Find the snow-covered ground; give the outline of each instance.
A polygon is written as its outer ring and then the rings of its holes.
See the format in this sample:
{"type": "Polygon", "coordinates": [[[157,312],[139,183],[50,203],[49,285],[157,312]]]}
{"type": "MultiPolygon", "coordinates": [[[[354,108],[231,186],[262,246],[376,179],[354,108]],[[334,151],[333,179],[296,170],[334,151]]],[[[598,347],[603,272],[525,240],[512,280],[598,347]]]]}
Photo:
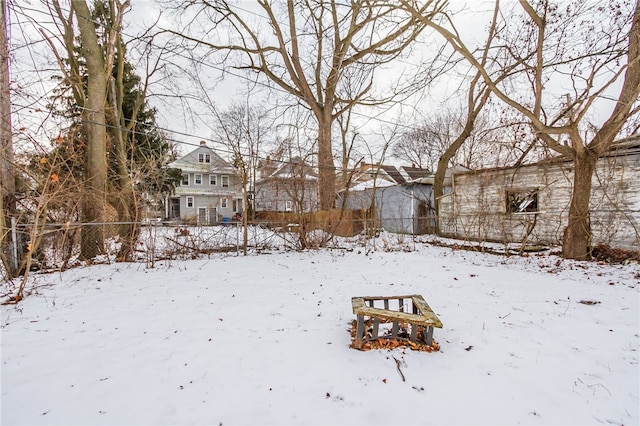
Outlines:
{"type": "Polygon", "coordinates": [[[212,255],[209,259],[156,262],[154,268],[128,263],[82,267],[59,273],[32,275],[28,288],[35,291],[17,306],[2,306],[1,423],[81,425],[234,424],[632,424],[640,423],[639,313],[640,269],[637,264],[617,265],[567,261],[547,254],[527,257],[502,257],[417,243],[410,252],[326,249],[302,252],[275,251],[252,256],[212,255]],[[442,350],[432,353],[405,350],[361,352],[350,348],[351,296],[422,294],[445,325],[434,334],[442,350]]]}

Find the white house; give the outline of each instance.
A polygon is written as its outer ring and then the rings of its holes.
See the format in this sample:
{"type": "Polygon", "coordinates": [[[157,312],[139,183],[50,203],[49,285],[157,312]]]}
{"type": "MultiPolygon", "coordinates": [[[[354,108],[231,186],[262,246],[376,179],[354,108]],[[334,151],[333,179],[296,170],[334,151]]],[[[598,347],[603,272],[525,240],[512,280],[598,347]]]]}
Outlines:
{"type": "MultiPolygon", "coordinates": [[[[557,245],[562,243],[565,228],[568,222],[569,209],[573,188],[573,163],[558,156],[538,163],[512,167],[470,171],[454,174],[452,183],[453,191],[440,200],[440,233],[445,236],[468,240],[526,243],[534,245],[557,245]]],[[[590,219],[593,245],[606,244],[616,248],[633,251],[640,251],[640,145],[640,134],[615,142],[610,152],[598,159],[593,177],[590,205],[590,219]]]]}

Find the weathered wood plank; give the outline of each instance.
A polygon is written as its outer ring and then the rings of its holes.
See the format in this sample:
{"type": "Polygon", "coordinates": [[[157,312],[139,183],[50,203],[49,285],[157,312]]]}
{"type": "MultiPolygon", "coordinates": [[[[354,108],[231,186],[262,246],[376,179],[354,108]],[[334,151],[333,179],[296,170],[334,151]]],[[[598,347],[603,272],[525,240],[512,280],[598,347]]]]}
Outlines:
{"type": "Polygon", "coordinates": [[[435,327],[442,328],[442,323],[427,303],[422,296],[417,296],[413,298],[413,302],[418,309],[421,315],[431,318],[435,320],[433,326],[435,327]]]}
{"type": "MultiPolygon", "coordinates": [[[[417,295],[403,297],[410,297],[420,313],[418,314],[409,313],[405,312],[391,311],[387,309],[374,308],[366,305],[364,300],[378,300],[372,297],[356,297],[352,298],[352,309],[354,314],[362,316],[366,316],[394,321],[396,320],[413,324],[442,328],[442,323],[426,302],[422,296],[417,295]]],[[[392,300],[392,297],[386,297],[386,300],[392,300]]]]}

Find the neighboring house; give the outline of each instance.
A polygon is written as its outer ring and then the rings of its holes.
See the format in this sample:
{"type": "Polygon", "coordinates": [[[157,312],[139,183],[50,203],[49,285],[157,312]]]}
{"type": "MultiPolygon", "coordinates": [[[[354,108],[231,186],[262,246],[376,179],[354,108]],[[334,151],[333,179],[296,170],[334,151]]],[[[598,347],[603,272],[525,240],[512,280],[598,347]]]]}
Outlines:
{"type": "Polygon", "coordinates": [[[286,162],[274,161],[268,157],[258,166],[258,178],[255,184],[254,197],[255,211],[275,211],[304,212],[315,211],[318,207],[319,202],[318,191],[318,177],[314,168],[297,156],[286,162]]]}
{"type": "Polygon", "coordinates": [[[409,234],[422,234],[434,232],[436,227],[433,193],[433,176],[429,170],[412,167],[397,167],[385,165],[374,165],[364,164],[358,174],[354,175],[354,184],[347,190],[340,191],[338,195],[337,206],[350,210],[370,210],[375,199],[375,219],[376,227],[380,227],[390,232],[409,234]]]}
{"type": "Polygon", "coordinates": [[[424,173],[429,174],[427,170],[412,168],[414,167],[409,168],[414,176],[410,176],[406,173],[403,173],[405,168],[398,169],[394,166],[368,163],[361,163],[358,169],[353,174],[351,181],[352,186],[378,179],[395,184],[400,184],[405,182],[422,176],[416,176],[416,170],[422,170],[424,173]]]}
{"type": "MultiPolygon", "coordinates": [[[[453,192],[440,200],[440,231],[442,235],[463,239],[505,242],[552,245],[561,244],[568,219],[568,213],[573,183],[573,162],[555,158],[534,164],[513,168],[491,169],[458,173],[453,176],[453,192]]],[[[598,160],[592,181],[591,210],[592,244],[605,243],[617,248],[640,251],[640,153],[640,135],[616,142],[611,152],[598,160]]]]}
{"type": "Polygon", "coordinates": [[[201,224],[213,224],[225,221],[243,212],[241,181],[237,169],[224,160],[202,141],[198,148],[170,164],[169,167],[182,169],[182,180],[175,190],[175,195],[168,201],[166,214],[168,218],[179,218],[185,221],[201,224]]]}

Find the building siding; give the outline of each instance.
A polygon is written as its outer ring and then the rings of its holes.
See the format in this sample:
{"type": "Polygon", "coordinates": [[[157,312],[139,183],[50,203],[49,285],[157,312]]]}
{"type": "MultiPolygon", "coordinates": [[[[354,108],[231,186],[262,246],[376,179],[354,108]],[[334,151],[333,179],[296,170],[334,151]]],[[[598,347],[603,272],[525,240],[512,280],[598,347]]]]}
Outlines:
{"type": "Polygon", "coordinates": [[[182,170],[183,175],[188,175],[188,185],[181,184],[176,187],[174,197],[179,199],[180,219],[189,222],[196,222],[200,224],[212,224],[232,217],[237,213],[243,213],[241,180],[236,169],[220,157],[209,147],[205,145],[201,146],[172,163],[171,166],[182,170]],[[200,155],[207,155],[210,162],[199,162],[200,155]],[[201,184],[195,184],[195,174],[201,175],[202,179],[201,184]],[[210,179],[211,175],[216,176],[216,184],[212,186],[210,179]],[[188,207],[188,197],[193,197],[193,206],[188,207]],[[228,178],[228,186],[223,186],[223,176],[228,178]],[[226,199],[226,207],[222,206],[222,199],[226,199]]]}
{"type": "Polygon", "coordinates": [[[405,234],[421,234],[433,232],[435,225],[435,215],[433,211],[433,196],[432,185],[412,183],[401,185],[394,185],[375,188],[371,188],[349,192],[344,200],[345,192],[341,193],[337,205],[341,207],[344,201],[344,208],[350,210],[370,210],[372,202],[373,195],[375,193],[376,227],[380,227],[389,232],[405,234]]]}
{"type": "MultiPolygon", "coordinates": [[[[456,174],[453,181],[453,193],[442,198],[440,214],[440,231],[443,235],[463,239],[506,242],[523,242],[528,228],[532,230],[526,241],[530,244],[561,244],[567,220],[573,181],[573,168],[571,162],[550,162],[525,166],[515,169],[489,170],[456,174]],[[527,190],[538,187],[538,208],[536,213],[508,213],[506,191],[527,190]]],[[[639,235],[640,217],[640,155],[634,154],[629,156],[604,157],[598,161],[592,182],[591,211],[591,222],[594,245],[601,243],[628,250],[640,251],[639,235]]]]}

